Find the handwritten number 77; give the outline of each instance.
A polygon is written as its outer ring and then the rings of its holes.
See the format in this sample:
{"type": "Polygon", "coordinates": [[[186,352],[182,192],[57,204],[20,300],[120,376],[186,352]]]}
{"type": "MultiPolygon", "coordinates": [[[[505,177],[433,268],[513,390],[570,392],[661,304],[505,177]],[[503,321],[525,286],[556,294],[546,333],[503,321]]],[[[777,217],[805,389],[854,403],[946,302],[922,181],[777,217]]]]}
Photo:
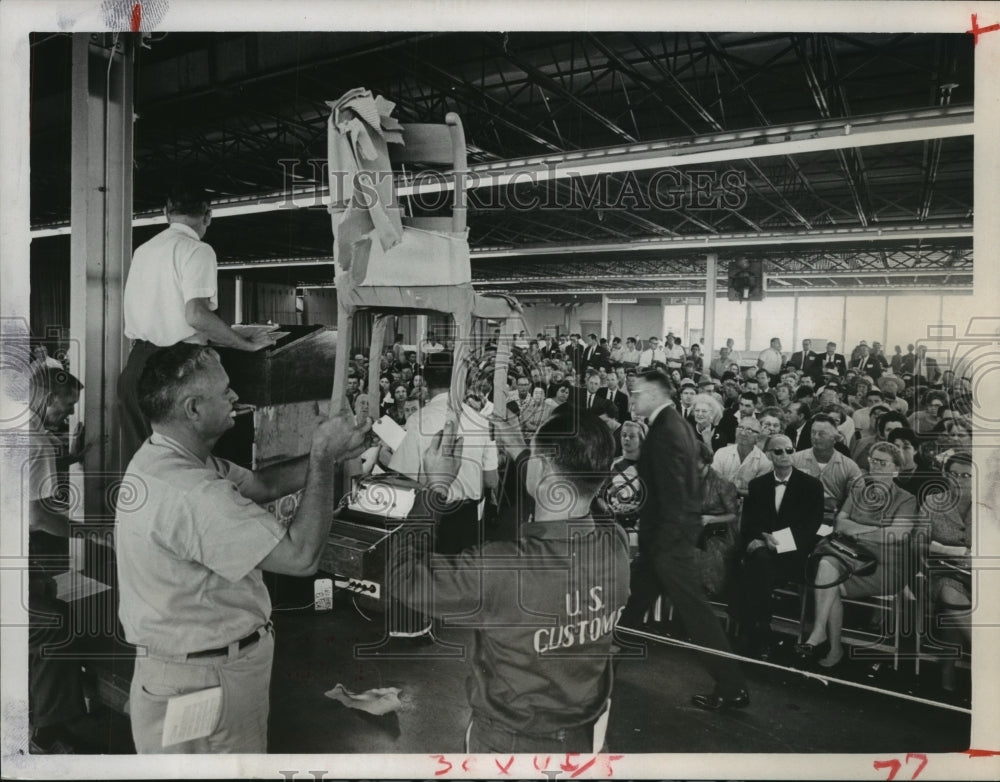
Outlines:
{"type": "MultiPolygon", "coordinates": [[[[889,769],[889,775],[886,782],[891,782],[896,776],[896,775],[904,763],[897,759],[889,759],[891,760],[874,761],[873,766],[875,770],[889,769]]],[[[922,753],[907,753],[904,764],[909,765],[911,759],[915,759],[920,762],[910,778],[912,780],[916,780],[919,775],[927,764],[928,760],[926,755],[922,753]]]]}

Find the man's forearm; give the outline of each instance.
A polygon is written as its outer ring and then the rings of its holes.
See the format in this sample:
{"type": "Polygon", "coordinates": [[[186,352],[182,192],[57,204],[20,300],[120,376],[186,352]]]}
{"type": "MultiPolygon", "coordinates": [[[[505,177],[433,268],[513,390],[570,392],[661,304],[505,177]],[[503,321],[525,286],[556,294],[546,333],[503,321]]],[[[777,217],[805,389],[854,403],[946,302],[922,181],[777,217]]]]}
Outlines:
{"type": "Polygon", "coordinates": [[[287,534],[290,540],[307,560],[317,563],[328,538],[335,503],[334,482],[336,467],[332,461],[313,455],[308,460],[307,474],[304,491],[294,519],[289,526],[287,534]]]}
{"type": "Polygon", "coordinates": [[[212,342],[218,345],[243,350],[249,350],[253,349],[252,343],[235,332],[214,312],[197,306],[193,312],[189,313],[188,324],[206,336],[212,342]]]}
{"type": "Polygon", "coordinates": [[[261,503],[271,501],[297,491],[305,486],[308,474],[310,457],[305,455],[263,468],[254,472],[260,491],[260,496],[250,497],[256,502],[261,503]]]}

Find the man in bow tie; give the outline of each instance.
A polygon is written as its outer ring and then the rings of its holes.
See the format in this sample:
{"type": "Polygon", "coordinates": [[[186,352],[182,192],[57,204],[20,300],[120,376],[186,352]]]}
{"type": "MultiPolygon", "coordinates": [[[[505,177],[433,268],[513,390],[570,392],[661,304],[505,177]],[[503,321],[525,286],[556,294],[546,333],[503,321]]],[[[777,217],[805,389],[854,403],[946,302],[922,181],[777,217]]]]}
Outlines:
{"type": "Polygon", "coordinates": [[[765,451],[773,466],[772,471],[750,481],[748,495],[743,507],[741,525],[742,564],[739,576],[739,588],[734,596],[733,607],[740,625],[740,641],[744,651],[765,660],[770,656],[771,593],[775,586],[786,581],[802,582],[807,557],[817,541],[817,533],[823,521],[824,487],[819,480],[793,467],[794,448],[788,435],[781,434],[770,436],[765,444],[765,451]]]}

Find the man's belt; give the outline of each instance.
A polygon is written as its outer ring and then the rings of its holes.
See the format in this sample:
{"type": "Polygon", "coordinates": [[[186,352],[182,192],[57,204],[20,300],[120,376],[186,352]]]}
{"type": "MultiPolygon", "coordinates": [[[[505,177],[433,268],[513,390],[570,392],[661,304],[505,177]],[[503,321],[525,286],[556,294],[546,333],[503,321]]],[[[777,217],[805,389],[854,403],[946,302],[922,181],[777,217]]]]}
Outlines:
{"type": "MultiPolygon", "coordinates": [[[[236,642],[239,651],[257,642],[265,634],[272,629],[272,624],[269,620],[266,624],[258,628],[248,635],[236,642]]],[[[228,655],[230,645],[222,647],[187,654],[187,659],[194,659],[228,655]]]]}

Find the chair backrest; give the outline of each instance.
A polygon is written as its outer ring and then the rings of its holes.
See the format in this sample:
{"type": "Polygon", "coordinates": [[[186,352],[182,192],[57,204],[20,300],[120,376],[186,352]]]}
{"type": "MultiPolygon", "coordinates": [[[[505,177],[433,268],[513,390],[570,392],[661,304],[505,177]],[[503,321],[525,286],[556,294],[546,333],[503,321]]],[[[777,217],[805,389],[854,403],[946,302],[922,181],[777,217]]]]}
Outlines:
{"type": "Polygon", "coordinates": [[[395,163],[423,163],[449,166],[454,175],[454,189],[452,201],[452,214],[451,218],[436,216],[404,217],[404,224],[428,230],[464,232],[467,224],[465,191],[466,187],[467,160],[464,130],[458,115],[451,111],[445,118],[445,124],[416,123],[402,124],[404,144],[389,144],[390,159],[395,163]]]}

